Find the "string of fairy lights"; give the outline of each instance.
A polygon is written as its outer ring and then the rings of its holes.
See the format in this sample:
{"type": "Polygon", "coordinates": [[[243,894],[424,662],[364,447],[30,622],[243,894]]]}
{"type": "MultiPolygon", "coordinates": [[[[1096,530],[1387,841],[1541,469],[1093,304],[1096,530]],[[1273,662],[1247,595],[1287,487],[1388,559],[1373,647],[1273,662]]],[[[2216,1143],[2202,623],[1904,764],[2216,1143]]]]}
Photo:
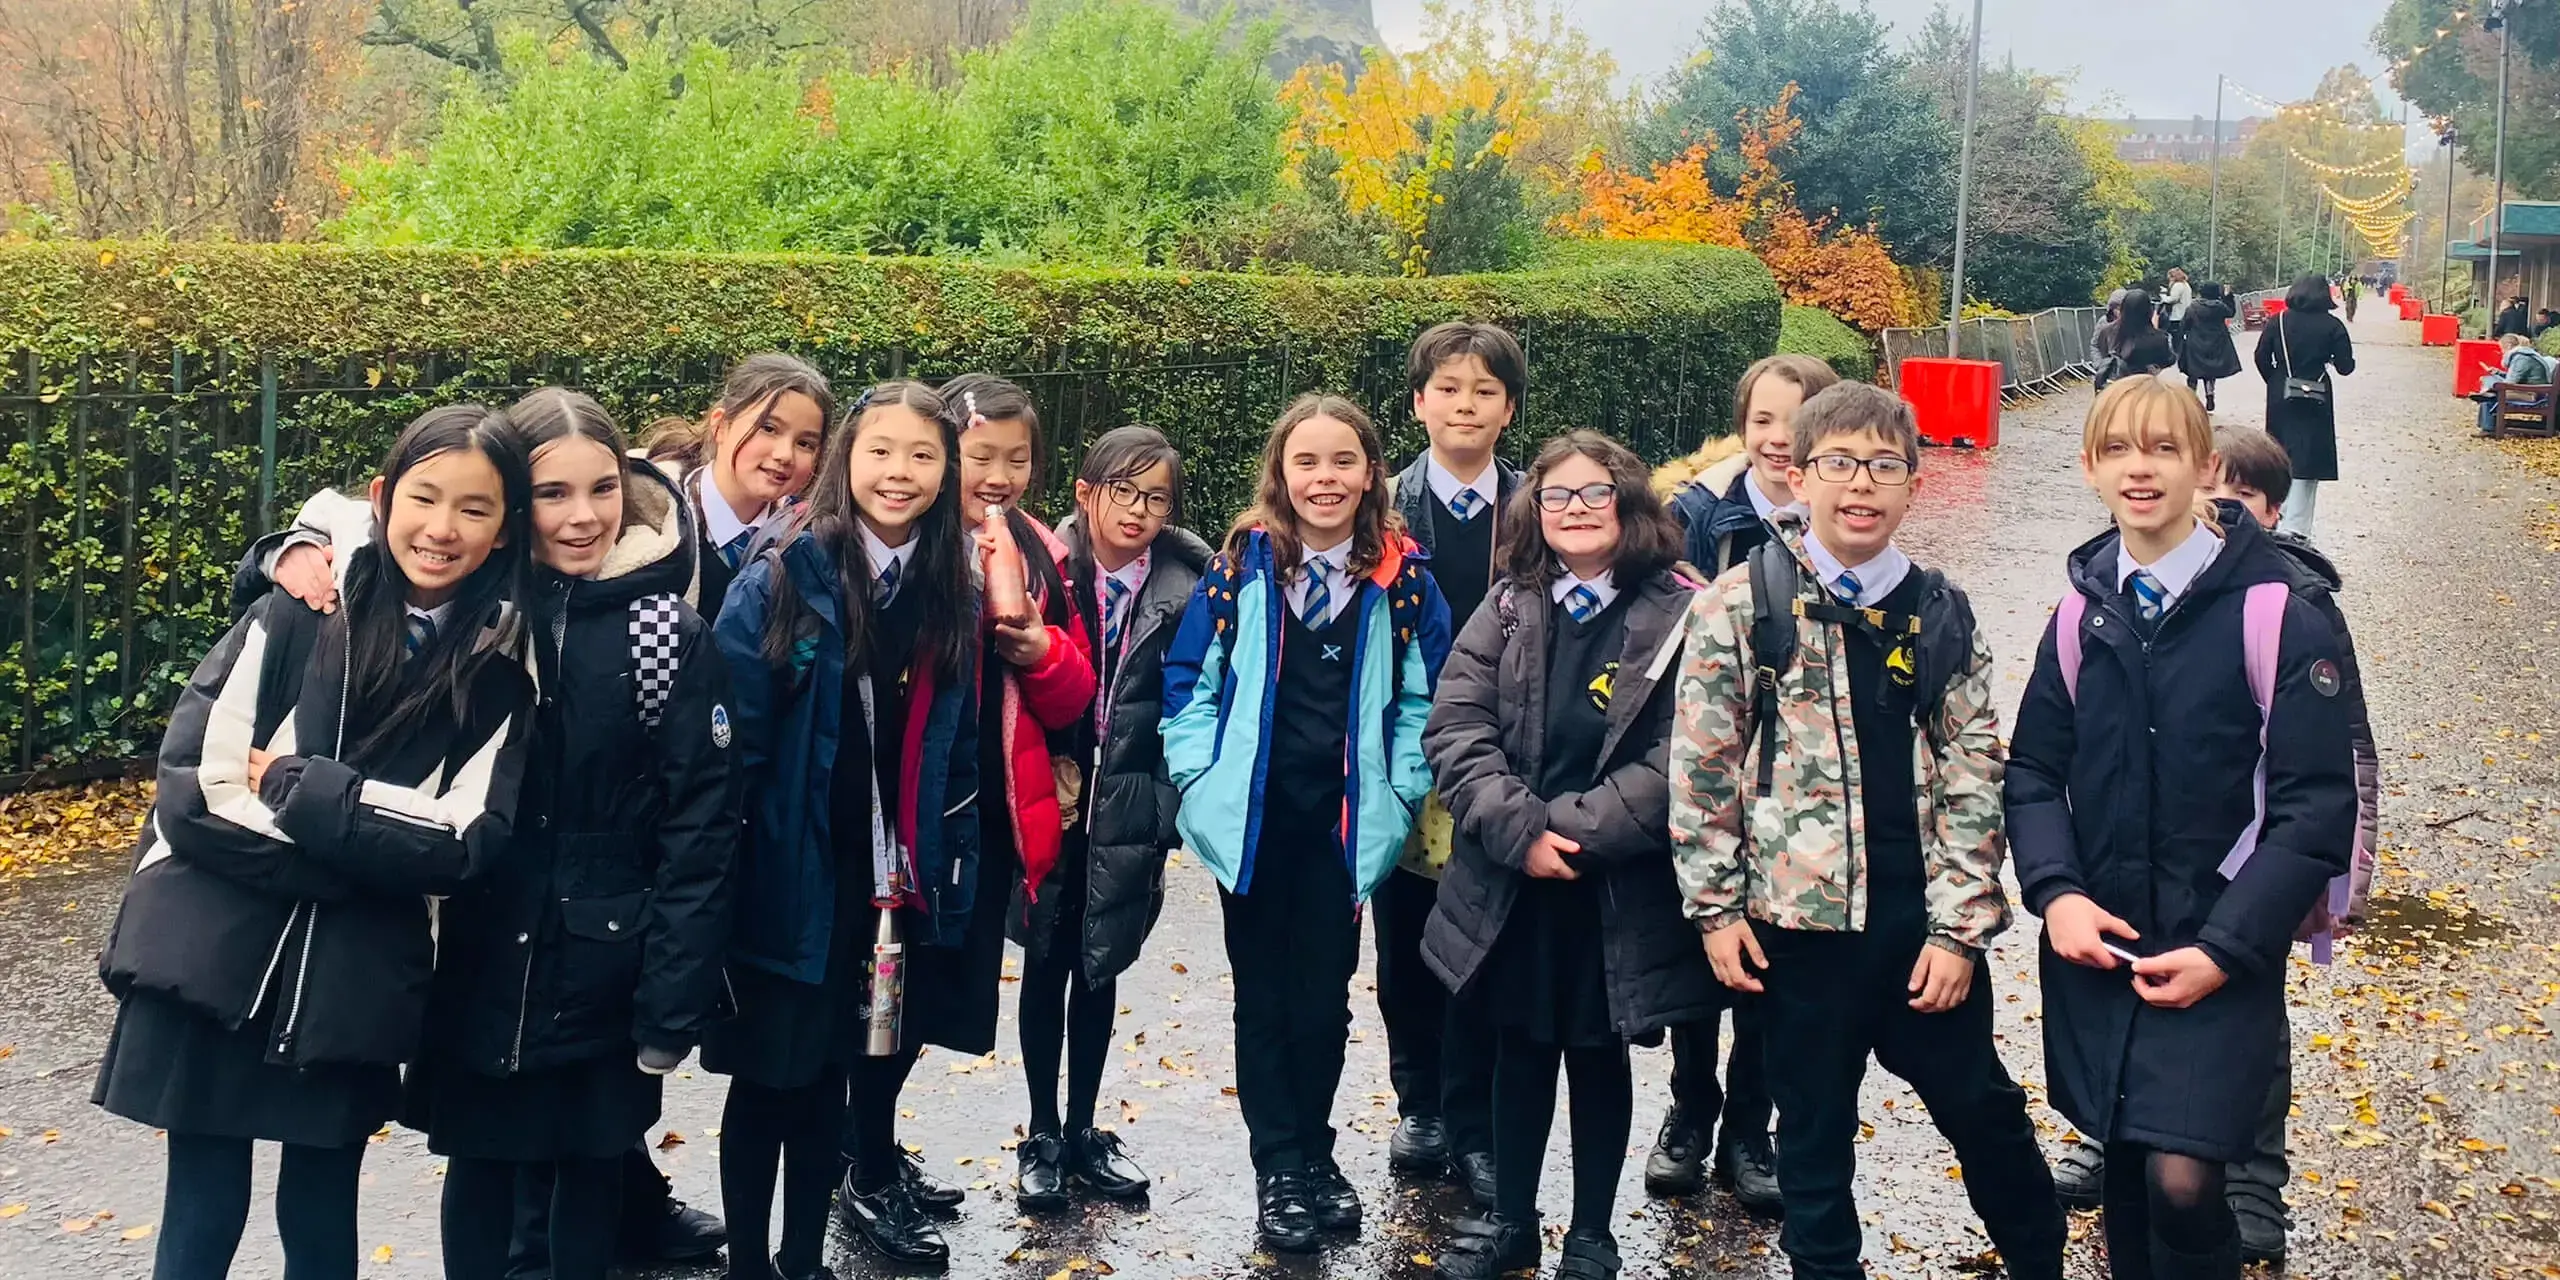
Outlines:
{"type": "MultiPolygon", "coordinates": [[[[2401,207],[2414,187],[2414,175],[2403,157],[2393,153],[2360,163],[2342,164],[2312,156],[2289,144],[2285,148],[2288,159],[2327,179],[2315,184],[2323,200],[2346,227],[2353,229],[2377,256],[2396,257],[2404,248],[2405,230],[2417,215],[2401,207]],[[2350,195],[2339,187],[2353,185],[2349,180],[2389,178],[2384,190],[2367,195],[2350,195]]],[[[2361,99],[2369,103],[2372,80],[2367,79],[2352,96],[2283,102],[2232,81],[2229,86],[2242,101],[2281,120],[2317,127],[2322,134],[2341,134],[2354,150],[2368,149],[2359,137],[2379,142],[2382,134],[2401,134],[2405,126],[2393,121],[2362,122],[2344,119],[2344,108],[2361,99]]],[[[2412,49],[2394,70],[2421,56],[2453,28],[2447,27],[2426,43],[2412,49]]],[[[2467,8],[2452,19],[2457,24],[2467,15],[2467,8]]]]}

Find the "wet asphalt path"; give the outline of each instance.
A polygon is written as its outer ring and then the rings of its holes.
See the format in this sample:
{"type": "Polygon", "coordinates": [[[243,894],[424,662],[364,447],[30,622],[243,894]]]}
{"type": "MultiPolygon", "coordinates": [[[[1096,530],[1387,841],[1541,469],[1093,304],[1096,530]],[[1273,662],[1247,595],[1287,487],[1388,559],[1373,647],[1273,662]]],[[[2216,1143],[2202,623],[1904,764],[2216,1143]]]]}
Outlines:
{"type": "MultiPolygon", "coordinates": [[[[2298,1213],[2292,1275],[2324,1277],[2560,1276],[2560,1078],[2545,1018],[2560,987],[2552,803],[2553,556],[2560,487],[2464,436],[2470,406],[2444,394],[2449,361],[2370,312],[2356,330],[2365,366],[2339,390],[2346,478],[2323,493],[2319,540],[2342,564],[2386,763],[2384,920],[2331,971],[2296,965],[2298,1213]]],[[[950,1229],[956,1277],[1416,1276],[1461,1203],[1454,1190],[1392,1179],[1385,1164],[1393,1111],[1367,965],[1356,982],[1350,1067],[1338,1104],[1344,1165],[1369,1207],[1364,1233],[1309,1261],[1257,1255],[1243,1131],[1232,1094],[1228,996],[1213,882],[1185,861],[1147,955],[1120,987],[1124,1009],[1101,1108],[1157,1180],[1146,1206],[1096,1205],[1035,1225],[1012,1207],[1010,1150],[1025,1112],[1010,1012],[995,1059],[927,1055],[910,1088],[905,1136],[939,1175],[972,1188],[963,1218],[950,1229]]],[[[145,1275],[160,1188],[160,1139],[86,1101],[112,1013],[91,961],[121,885],[121,859],[104,855],[85,868],[0,885],[0,1278],[145,1275]]],[[[2000,661],[2004,703],[2013,706],[2060,576],[2060,555],[2103,522],[2074,461],[2086,387],[2011,410],[1996,451],[1930,454],[1906,545],[1968,586],[2000,661]]],[[[1908,1090],[1876,1072],[1864,1092],[1860,1191],[1872,1273],[1896,1278],[1962,1274],[1985,1247],[1951,1158],[1908,1090]]],[[[1637,1050],[1638,1104],[1617,1229],[1631,1276],[1784,1276],[1774,1232],[1718,1193],[1674,1205],[1646,1199],[1637,1172],[1667,1096],[1668,1053],[1637,1050]]],[[[390,1132],[366,1161],[361,1232],[366,1277],[436,1276],[437,1163],[414,1134],[390,1132]]],[[[669,1084],[660,1158],[684,1198],[716,1209],[720,1079],[689,1070],[669,1084]]],[[[2029,919],[1993,951],[2004,1057],[2038,1100],[2043,1096],[2029,919]]],[[[263,1189],[243,1248],[240,1275],[281,1271],[263,1189]]],[[[1569,1208],[1560,1117],[1542,1203],[1558,1231],[1569,1208]]],[[[2222,423],[2262,422],[2261,387],[2245,374],[2223,399],[2222,423]]],[[[2093,1216],[2074,1220],[2074,1276],[2102,1275],[2093,1216]]],[[[841,1238],[829,1258],[846,1278],[889,1273],[841,1238]]],[[[2039,1105],[2037,1122],[2058,1139],[2061,1121],[2039,1105]]]]}

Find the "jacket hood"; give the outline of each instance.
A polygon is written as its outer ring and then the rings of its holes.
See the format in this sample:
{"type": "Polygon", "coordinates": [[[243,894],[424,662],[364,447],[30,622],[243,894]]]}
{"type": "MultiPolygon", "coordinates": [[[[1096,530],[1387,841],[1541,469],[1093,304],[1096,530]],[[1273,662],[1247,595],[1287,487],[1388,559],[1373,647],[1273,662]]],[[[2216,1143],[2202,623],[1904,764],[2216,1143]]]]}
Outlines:
{"type": "Polygon", "coordinates": [[[1668,497],[1693,479],[1720,494],[1748,464],[1741,438],[1737,435],[1726,435],[1710,439],[1695,452],[1656,467],[1651,474],[1650,486],[1658,496],[1668,497]]]}
{"type": "MultiPolygon", "coordinates": [[[[622,526],[595,577],[581,584],[575,596],[577,610],[620,608],[643,596],[673,594],[695,605],[698,588],[696,527],[674,479],[647,461],[632,459],[626,474],[622,526]]],[[[540,571],[547,580],[560,576],[546,569],[540,571]]]]}

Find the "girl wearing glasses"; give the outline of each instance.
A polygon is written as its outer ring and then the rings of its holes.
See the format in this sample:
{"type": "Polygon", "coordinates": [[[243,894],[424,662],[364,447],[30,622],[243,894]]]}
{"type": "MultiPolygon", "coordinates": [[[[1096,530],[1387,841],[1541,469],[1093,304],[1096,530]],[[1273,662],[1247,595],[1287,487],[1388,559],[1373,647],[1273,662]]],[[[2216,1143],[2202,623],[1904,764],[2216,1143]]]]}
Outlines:
{"type": "Polygon", "coordinates": [[[1609,1224],[1633,1111],[1627,1043],[1716,1012],[1710,968],[1682,909],[1667,831],[1666,762],[1674,702],[1664,673],[1696,584],[1676,570],[1682,540],[1633,451],[1595,432],[1575,431],[1548,442],[1535,461],[1505,523],[1493,607],[1478,610],[1450,652],[1424,747],[1455,822],[1454,852],[1423,940],[1423,958],[1454,991],[1502,993],[1490,1006],[1497,1033],[1494,1115],[1496,1206],[1488,1217],[1459,1223],[1457,1240],[1439,1254],[1437,1275],[1478,1280],[1537,1265],[1542,1244],[1535,1203],[1561,1068],[1569,1075],[1575,1207],[1557,1275],[1582,1280],[1613,1278],[1621,1265],[1609,1224]]]}
{"type": "Polygon", "coordinates": [[[1092,443],[1075,487],[1075,511],[1057,530],[1067,549],[1066,567],[1100,691],[1074,756],[1090,778],[1053,870],[1011,917],[1024,953],[1018,1029],[1032,1112],[1027,1137],[1018,1149],[1017,1202],[1027,1213],[1053,1211],[1068,1205],[1072,1187],[1117,1199],[1143,1196],[1150,1179],[1122,1148],[1119,1136],[1095,1126],[1095,1106],[1114,1028],[1117,974],[1133,964],[1162,907],[1165,854],[1178,840],[1172,825],[1179,797],[1166,778],[1159,726],[1163,655],[1210,554],[1205,542],[1168,522],[1181,515],[1182,459],[1164,435],[1147,426],[1124,426],[1092,443]],[[1066,1105],[1059,1111],[1061,1054],[1067,1061],[1066,1105]]]}

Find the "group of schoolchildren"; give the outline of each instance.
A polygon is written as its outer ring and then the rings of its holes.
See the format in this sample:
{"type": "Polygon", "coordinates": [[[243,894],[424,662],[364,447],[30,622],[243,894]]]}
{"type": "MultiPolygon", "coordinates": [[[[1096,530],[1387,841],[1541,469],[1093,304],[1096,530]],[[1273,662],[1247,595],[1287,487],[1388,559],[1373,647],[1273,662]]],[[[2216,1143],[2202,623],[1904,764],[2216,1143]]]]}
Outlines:
{"type": "Polygon", "coordinates": [[[397,1118],[442,1156],[446,1276],[602,1278],[638,1221],[688,1223],[639,1147],[684,1056],[729,1079],[718,1160],[732,1278],[818,1278],[830,1214],[893,1264],[946,1264],[938,1223],[964,1202],[898,1141],[899,1099],[923,1046],[993,1051],[1006,941],[1023,947],[1018,1022],[1030,1107],[1013,1190],[1024,1212],[1146,1194],[1150,1179],[1094,1111],[1125,971],[1162,911],[1167,852],[1184,847],[1216,878],[1233,985],[1235,1069],[1265,1247],[1304,1253],[1362,1222],[1332,1126],[1366,910],[1399,1112],[1390,1163],[1459,1180],[1482,1208],[1435,1248],[1438,1275],[1481,1280],[1541,1265],[1538,1182],[1564,1079],[1574,1183],[1556,1276],[1604,1280],[1622,1269],[1610,1221],[1635,1109],[1628,1046],[1671,1044],[1674,1097],[1644,1175],[1659,1196],[1717,1181],[1772,1214],[1797,1277],[1862,1275],[1853,1182],[1860,1082],[1870,1055],[1923,1100],[2010,1275],[2059,1278],[2066,1234],[2055,1180],[1995,1043],[1985,946],[2010,923],[2003,856],[2038,915],[2051,1098],[2087,1141],[2077,1190],[2101,1200],[2115,1277],[2236,1277],[2243,1254],[2240,1166],[2283,1154],[2286,950],[2353,913],[2350,872],[2370,869],[2372,750],[2326,562],[2260,527],[2288,477],[2173,387],[2130,378],[2097,398],[2081,459],[2115,526],[2077,551],[2005,752],[1992,705],[1991,655],[1962,590],[1895,546],[1922,461],[1907,407],[1801,356],[1761,360],[1740,382],[1731,452],[1665,495],[1629,448],[1589,430],[1549,438],[1523,472],[1495,456],[1527,390],[1521,346],[1493,325],[1450,323],[1421,335],[1408,368],[1429,451],[1391,479],[1378,427],[1349,399],[1299,396],[1270,431],[1253,501],[1214,548],[1184,530],[1182,457],[1158,431],[1127,425],[1091,441],[1057,529],[1026,513],[1048,451],[1031,398],[999,377],[877,384],[841,407],[822,374],[789,355],[740,360],[703,422],[658,424],[641,453],[592,399],[564,389],[428,412],[403,431],[365,494],[321,494],[242,566],[237,622],[185,685],[160,756],[160,794],[101,968],[120,1004],[96,1099],[168,1134],[157,1276],[227,1275],[248,1215],[253,1142],[282,1143],[276,1216],[292,1280],[354,1274],[356,1193],[367,1139],[397,1118]]]}

